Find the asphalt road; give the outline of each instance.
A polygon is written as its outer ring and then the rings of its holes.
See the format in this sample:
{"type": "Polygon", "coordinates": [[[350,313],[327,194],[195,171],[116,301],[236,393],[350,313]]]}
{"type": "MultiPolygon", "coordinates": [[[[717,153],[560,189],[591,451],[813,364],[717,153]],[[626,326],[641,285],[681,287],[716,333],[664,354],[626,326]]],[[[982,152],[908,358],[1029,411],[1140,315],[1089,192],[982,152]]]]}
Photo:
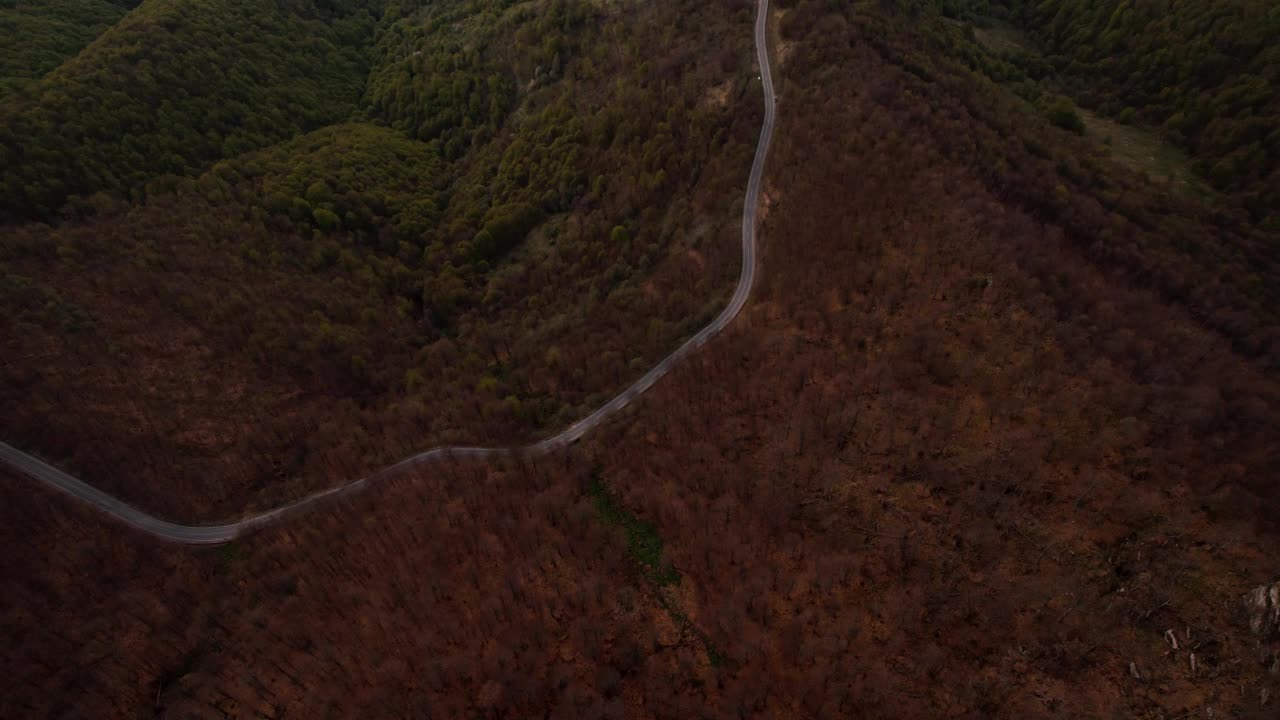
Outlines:
{"type": "Polygon", "coordinates": [[[502,455],[543,455],[572,444],[646,391],[683,359],[704,345],[730,324],[743,308],[753,286],[756,272],[757,216],[764,165],[774,130],[776,102],[767,47],[768,0],[759,0],[754,34],[765,105],[765,113],[743,204],[742,229],[742,271],[735,291],[729,303],[714,320],[609,402],[557,435],[524,447],[508,448],[445,447],[432,449],[410,457],[363,479],[314,494],[290,504],[237,521],[219,525],[186,526],[165,521],[145,513],[34,457],[0,442],[0,460],[37,480],[66,493],[137,529],[166,540],[188,544],[222,544],[255,529],[308,509],[321,500],[358,491],[370,484],[415,466],[425,465],[446,458],[485,458],[502,455]]]}

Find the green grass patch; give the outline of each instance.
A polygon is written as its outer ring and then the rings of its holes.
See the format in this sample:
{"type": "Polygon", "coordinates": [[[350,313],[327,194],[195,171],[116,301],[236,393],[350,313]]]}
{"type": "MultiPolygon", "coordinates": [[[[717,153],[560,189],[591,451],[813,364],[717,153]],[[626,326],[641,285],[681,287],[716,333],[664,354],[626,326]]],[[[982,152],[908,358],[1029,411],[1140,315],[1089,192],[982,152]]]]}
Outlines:
{"type": "Polygon", "coordinates": [[[988,27],[974,26],[974,39],[988,49],[998,53],[1009,53],[1014,55],[1021,53],[1035,51],[1033,44],[1026,35],[1012,26],[999,21],[992,21],[988,27]]]}
{"type": "MultiPolygon", "coordinates": [[[[1124,122],[1119,122],[1079,107],[1066,107],[1065,97],[1045,108],[1046,115],[1054,124],[1093,139],[1121,164],[1146,176],[1154,181],[1167,183],[1174,191],[1193,195],[1205,200],[1213,200],[1214,192],[1204,180],[1194,172],[1189,155],[1177,147],[1165,141],[1155,130],[1139,127],[1124,122]]],[[[1041,51],[1027,34],[1004,21],[992,18],[978,18],[972,23],[955,20],[947,21],[955,27],[972,29],[972,39],[995,56],[1017,67],[1023,80],[1013,82],[1014,78],[1003,77],[1003,81],[1014,86],[1019,95],[1031,101],[1040,96],[1051,102],[1053,93],[1064,92],[1063,87],[1052,79],[1053,71],[1041,51]]],[[[1002,76],[992,73],[993,80],[1002,81],[1002,76]]]]}
{"type": "Polygon", "coordinates": [[[1080,108],[1078,112],[1083,121],[1086,134],[1108,147],[1113,157],[1121,163],[1152,178],[1170,183],[1176,190],[1193,194],[1206,199],[1212,196],[1213,190],[1193,172],[1190,160],[1186,153],[1161,139],[1155,131],[1116,122],[1080,108]]]}
{"type": "Polygon", "coordinates": [[[639,518],[622,507],[610,489],[600,479],[594,479],[590,488],[590,492],[603,519],[609,524],[623,528],[627,535],[629,552],[640,568],[648,582],[659,588],[679,585],[681,578],[680,573],[668,562],[664,562],[662,557],[663,541],[652,524],[639,518]]]}
{"type": "Polygon", "coordinates": [[[242,546],[234,540],[219,547],[218,552],[220,569],[227,570],[232,564],[237,562],[244,557],[244,552],[242,546]]]}
{"type": "Polygon", "coordinates": [[[676,623],[682,634],[688,633],[702,645],[711,666],[716,669],[725,666],[729,660],[706,633],[702,632],[681,609],[678,603],[668,589],[678,586],[681,581],[681,576],[677,569],[662,557],[663,541],[652,524],[641,519],[624,508],[613,493],[600,477],[597,470],[593,475],[589,491],[603,520],[607,523],[622,528],[627,535],[628,549],[646,581],[654,587],[656,597],[659,603],[676,623]]]}
{"type": "Polygon", "coordinates": [[[716,646],[708,639],[704,639],[704,645],[710,665],[715,668],[722,667],[725,663],[726,659],[716,646]]]}

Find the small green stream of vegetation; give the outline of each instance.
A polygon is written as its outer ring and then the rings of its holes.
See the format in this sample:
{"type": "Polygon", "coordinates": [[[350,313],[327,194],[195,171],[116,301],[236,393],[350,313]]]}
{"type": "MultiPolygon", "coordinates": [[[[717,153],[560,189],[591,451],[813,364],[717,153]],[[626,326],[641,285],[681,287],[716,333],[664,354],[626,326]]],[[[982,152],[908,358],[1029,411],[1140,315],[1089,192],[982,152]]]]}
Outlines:
{"type": "Polygon", "coordinates": [[[610,525],[622,528],[626,534],[629,552],[645,580],[654,590],[659,602],[682,631],[691,631],[703,645],[709,662],[715,668],[724,664],[725,658],[706,633],[697,628],[669,594],[668,588],[678,587],[681,581],[681,574],[662,554],[664,542],[651,523],[640,518],[622,506],[614,494],[597,474],[593,475],[589,491],[603,520],[610,525]]]}

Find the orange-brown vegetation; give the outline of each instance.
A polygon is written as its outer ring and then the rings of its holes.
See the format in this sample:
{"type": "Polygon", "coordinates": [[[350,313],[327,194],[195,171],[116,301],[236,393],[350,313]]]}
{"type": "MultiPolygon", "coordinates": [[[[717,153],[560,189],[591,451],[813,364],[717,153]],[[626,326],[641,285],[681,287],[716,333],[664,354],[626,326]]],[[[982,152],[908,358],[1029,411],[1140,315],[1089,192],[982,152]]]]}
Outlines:
{"type": "Polygon", "coordinates": [[[1280,398],[1264,359],[1140,269],[1150,256],[1182,264],[1159,229],[1167,221],[1230,243],[1210,216],[1146,194],[1140,181],[1107,164],[1098,165],[1128,211],[1160,222],[1123,224],[1130,265],[1118,267],[1089,239],[1093,188],[1059,171],[1089,152],[1073,135],[1015,116],[975,80],[944,62],[905,54],[923,40],[888,8],[835,13],[805,2],[785,13],[781,31],[793,49],[769,175],[775,193],[764,228],[763,279],[742,319],[581,448],[534,462],[438,466],[215,551],[159,547],[16,480],[3,480],[5,647],[0,666],[8,682],[0,716],[166,714],[181,717],[903,717],[1272,717],[1278,693],[1274,649],[1258,641],[1242,618],[1240,596],[1275,573],[1275,534],[1257,508],[1275,506],[1277,458],[1271,435],[1280,398]],[[663,540],[660,561],[679,571],[678,587],[656,584],[592,497],[596,479],[663,540]]]}

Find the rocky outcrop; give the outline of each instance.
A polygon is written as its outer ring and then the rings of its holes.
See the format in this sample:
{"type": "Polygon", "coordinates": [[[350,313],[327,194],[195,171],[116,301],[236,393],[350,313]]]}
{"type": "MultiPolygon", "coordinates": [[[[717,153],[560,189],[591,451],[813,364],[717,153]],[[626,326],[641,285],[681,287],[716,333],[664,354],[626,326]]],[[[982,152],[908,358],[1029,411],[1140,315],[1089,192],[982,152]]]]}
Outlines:
{"type": "Polygon", "coordinates": [[[1244,602],[1248,625],[1258,642],[1259,660],[1270,669],[1271,673],[1280,674],[1280,581],[1258,586],[1244,595],[1244,602]]]}
{"type": "Polygon", "coordinates": [[[1275,639],[1280,637],[1280,582],[1260,585],[1246,594],[1244,599],[1250,628],[1253,633],[1261,639],[1275,639]]]}

